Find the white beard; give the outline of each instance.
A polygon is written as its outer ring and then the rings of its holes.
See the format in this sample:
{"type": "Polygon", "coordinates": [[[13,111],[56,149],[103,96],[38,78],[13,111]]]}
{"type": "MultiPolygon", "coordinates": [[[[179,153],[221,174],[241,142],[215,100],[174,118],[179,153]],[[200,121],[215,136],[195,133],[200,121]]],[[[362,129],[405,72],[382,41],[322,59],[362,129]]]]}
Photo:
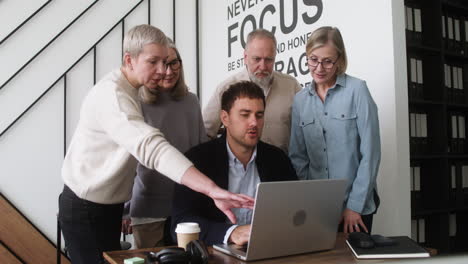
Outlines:
{"type": "Polygon", "coordinates": [[[264,90],[268,90],[272,80],[272,73],[270,73],[267,77],[261,78],[256,77],[255,73],[250,73],[252,72],[248,71],[249,77],[251,81],[255,83],[259,86],[264,90]]]}

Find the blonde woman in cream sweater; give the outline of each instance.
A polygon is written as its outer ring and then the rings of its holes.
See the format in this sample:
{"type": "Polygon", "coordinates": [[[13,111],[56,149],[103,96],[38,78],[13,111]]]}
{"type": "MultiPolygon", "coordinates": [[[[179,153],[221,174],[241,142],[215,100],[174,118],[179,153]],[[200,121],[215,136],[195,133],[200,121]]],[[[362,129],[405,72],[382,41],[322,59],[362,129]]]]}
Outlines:
{"type": "Polygon", "coordinates": [[[133,28],[124,36],[124,47],[123,66],[107,75],[90,90],[82,105],[78,124],[64,161],[62,169],[62,175],[65,185],[62,193],[59,198],[59,219],[67,247],[73,263],[103,263],[102,252],[120,249],[119,239],[124,201],[130,200],[135,174],[135,170],[138,162],[149,168],[154,169],[174,181],[206,195],[214,200],[218,208],[226,214],[235,223],[235,218],[230,209],[236,207],[252,207],[253,199],[244,195],[234,194],[222,189],[194,167],[192,163],[166,141],[161,132],[145,123],[138,98],[139,88],[143,86],[150,88],[157,86],[159,81],[164,77],[168,53],[167,40],[163,32],[149,25],[141,25],[133,28]]]}

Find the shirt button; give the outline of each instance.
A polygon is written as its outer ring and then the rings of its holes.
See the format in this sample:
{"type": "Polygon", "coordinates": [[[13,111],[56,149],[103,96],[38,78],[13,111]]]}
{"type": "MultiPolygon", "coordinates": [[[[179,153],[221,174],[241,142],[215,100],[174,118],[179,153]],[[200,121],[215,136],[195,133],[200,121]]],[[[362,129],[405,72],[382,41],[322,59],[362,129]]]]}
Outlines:
{"type": "Polygon", "coordinates": [[[343,114],[340,116],[343,118],[346,116],[343,114]]]}
{"type": "Polygon", "coordinates": [[[323,130],[323,134],[326,134],[326,130],[323,130]]]}
{"type": "Polygon", "coordinates": [[[328,112],[323,113],[326,115],[328,115],[328,112]]]}
{"type": "Polygon", "coordinates": [[[326,152],[326,148],[322,149],[325,151],[323,152],[326,152]]]}
{"type": "Polygon", "coordinates": [[[328,171],[328,168],[325,168],[326,171],[328,171]]]}

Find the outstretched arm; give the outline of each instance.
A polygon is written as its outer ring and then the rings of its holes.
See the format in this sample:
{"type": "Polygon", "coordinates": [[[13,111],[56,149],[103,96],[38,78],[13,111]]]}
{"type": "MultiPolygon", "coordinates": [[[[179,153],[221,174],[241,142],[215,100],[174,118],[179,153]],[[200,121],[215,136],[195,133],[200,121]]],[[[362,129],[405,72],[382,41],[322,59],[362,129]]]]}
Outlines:
{"type": "Polygon", "coordinates": [[[254,199],[251,197],[241,194],[235,194],[227,191],[223,189],[218,186],[210,179],[199,171],[199,170],[192,166],[185,173],[182,178],[181,183],[182,184],[193,190],[201,193],[213,199],[215,204],[229,219],[232,223],[236,224],[236,219],[234,215],[231,210],[233,208],[246,208],[253,209],[254,199]]]}

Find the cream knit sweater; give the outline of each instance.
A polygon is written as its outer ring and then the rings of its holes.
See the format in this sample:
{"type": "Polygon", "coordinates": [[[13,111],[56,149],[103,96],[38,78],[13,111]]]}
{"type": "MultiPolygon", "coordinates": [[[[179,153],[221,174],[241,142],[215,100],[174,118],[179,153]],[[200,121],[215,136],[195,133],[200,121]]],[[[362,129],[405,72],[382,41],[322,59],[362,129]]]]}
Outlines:
{"type": "Polygon", "coordinates": [[[158,171],[176,182],[180,183],[182,176],[192,164],[189,160],[167,142],[161,132],[145,123],[138,98],[138,89],[132,87],[120,70],[115,70],[107,75],[92,88],[84,100],[81,108],[80,117],[76,130],[69,147],[62,168],[62,176],[65,183],[79,198],[102,204],[112,204],[125,202],[130,199],[134,180],[137,161],[147,167],[158,171]]]}

